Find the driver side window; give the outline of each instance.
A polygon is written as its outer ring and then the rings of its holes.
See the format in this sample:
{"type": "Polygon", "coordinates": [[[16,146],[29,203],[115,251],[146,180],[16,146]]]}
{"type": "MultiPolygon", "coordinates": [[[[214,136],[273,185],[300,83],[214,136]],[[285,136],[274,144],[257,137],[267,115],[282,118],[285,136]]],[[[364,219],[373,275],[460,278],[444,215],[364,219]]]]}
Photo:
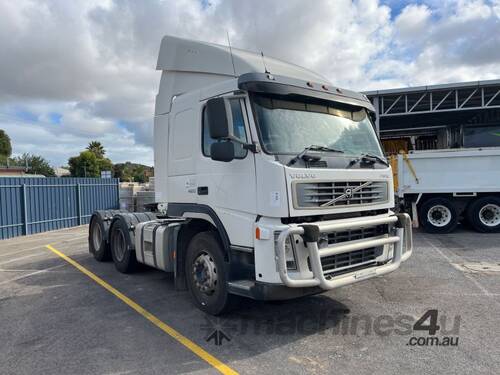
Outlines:
{"type": "MultiPolygon", "coordinates": [[[[241,105],[242,104],[240,99],[235,98],[230,100],[230,104],[233,121],[233,132],[234,136],[243,142],[248,143],[246,134],[244,117],[241,105]]],[[[210,132],[209,132],[206,108],[203,109],[202,130],[202,151],[204,156],[210,157],[210,148],[211,144],[216,142],[216,140],[210,137],[210,132]]],[[[248,151],[243,148],[242,144],[233,141],[235,150],[235,158],[242,159],[246,157],[248,151]]]]}

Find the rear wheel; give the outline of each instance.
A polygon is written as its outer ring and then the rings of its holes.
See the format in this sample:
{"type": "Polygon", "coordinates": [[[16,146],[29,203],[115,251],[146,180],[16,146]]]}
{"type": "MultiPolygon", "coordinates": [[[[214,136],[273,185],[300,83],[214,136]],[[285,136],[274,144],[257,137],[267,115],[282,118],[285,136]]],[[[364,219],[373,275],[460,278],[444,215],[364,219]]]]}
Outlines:
{"type": "Polygon", "coordinates": [[[446,198],[432,198],[424,202],[419,209],[419,219],[421,224],[425,230],[430,233],[449,233],[455,229],[458,223],[458,216],[457,211],[452,201],[446,198]]]}
{"type": "Polygon", "coordinates": [[[467,216],[468,220],[474,229],[480,232],[486,233],[491,232],[500,232],[500,199],[492,196],[490,197],[484,197],[476,200],[467,208],[467,216]]]}
{"type": "Polygon", "coordinates": [[[236,297],[228,293],[227,284],[227,276],[222,248],[214,232],[201,232],[194,236],[190,242],[187,249],[185,269],[188,287],[195,303],[197,307],[203,311],[213,315],[218,315],[230,309],[236,297]]]}
{"type": "Polygon", "coordinates": [[[110,243],[111,253],[116,269],[123,273],[130,273],[135,271],[137,267],[137,261],[135,251],[135,247],[130,236],[129,227],[126,221],[121,216],[118,219],[114,221],[111,227],[110,238],[110,243]]]}
{"type": "Polygon", "coordinates": [[[90,224],[89,233],[89,251],[93,254],[94,258],[100,262],[110,260],[111,258],[110,250],[105,238],[105,232],[103,220],[100,216],[94,216],[90,224]]]}
{"type": "Polygon", "coordinates": [[[101,262],[111,260],[111,254],[109,244],[109,238],[108,234],[111,221],[115,215],[124,213],[127,211],[119,210],[97,210],[92,215],[90,221],[88,242],[89,246],[89,250],[93,255],[96,260],[101,262]]]}

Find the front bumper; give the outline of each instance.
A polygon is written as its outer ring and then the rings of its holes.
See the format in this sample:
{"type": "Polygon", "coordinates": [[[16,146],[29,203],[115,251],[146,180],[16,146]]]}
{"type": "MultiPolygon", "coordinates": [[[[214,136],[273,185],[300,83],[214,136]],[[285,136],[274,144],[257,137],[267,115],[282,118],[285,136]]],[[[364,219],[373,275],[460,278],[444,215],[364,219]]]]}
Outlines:
{"type": "Polygon", "coordinates": [[[296,288],[313,287],[320,287],[323,291],[347,285],[370,278],[383,275],[396,270],[400,264],[411,256],[412,250],[412,237],[411,220],[408,214],[398,214],[381,217],[364,217],[357,220],[320,222],[289,227],[281,232],[277,240],[276,255],[277,267],[281,281],[288,287],[296,288]],[[393,256],[387,263],[376,265],[335,276],[324,273],[321,259],[325,257],[383,245],[393,244],[393,256]],[[313,276],[312,278],[302,278],[290,275],[287,268],[285,242],[292,235],[300,235],[303,239],[309,254],[310,266],[313,276]],[[342,231],[376,226],[382,224],[394,225],[396,233],[390,233],[377,237],[335,244],[326,248],[319,249],[318,244],[319,235],[342,231]]]}

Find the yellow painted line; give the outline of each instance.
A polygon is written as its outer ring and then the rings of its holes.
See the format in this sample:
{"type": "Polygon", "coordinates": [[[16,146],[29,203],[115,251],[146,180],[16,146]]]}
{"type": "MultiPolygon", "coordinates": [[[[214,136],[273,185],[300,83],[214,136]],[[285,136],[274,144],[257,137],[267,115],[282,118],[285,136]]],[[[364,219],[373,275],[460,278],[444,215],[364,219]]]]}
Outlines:
{"type": "Polygon", "coordinates": [[[237,372],[217,359],[202,348],[162,321],[135,302],[113,287],[105,281],[81,265],[77,262],[50,245],[45,245],[48,249],[72,265],[91,279],[114,295],[145,318],[155,325],[170,336],[223,374],[238,374],[237,372]]]}

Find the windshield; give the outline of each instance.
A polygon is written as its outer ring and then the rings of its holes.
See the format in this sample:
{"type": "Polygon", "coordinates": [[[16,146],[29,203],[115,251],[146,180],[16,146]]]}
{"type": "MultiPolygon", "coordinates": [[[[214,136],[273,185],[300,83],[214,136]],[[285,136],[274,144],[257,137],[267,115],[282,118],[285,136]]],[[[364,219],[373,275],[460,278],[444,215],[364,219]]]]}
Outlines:
{"type": "Polygon", "coordinates": [[[357,155],[368,153],[383,157],[379,143],[365,109],[357,109],[353,110],[348,107],[337,107],[332,104],[325,105],[286,100],[274,97],[258,95],[253,97],[253,102],[261,137],[262,146],[267,153],[274,154],[296,154],[302,151],[307,147],[313,145],[324,146],[342,151],[347,155],[357,155]]]}

